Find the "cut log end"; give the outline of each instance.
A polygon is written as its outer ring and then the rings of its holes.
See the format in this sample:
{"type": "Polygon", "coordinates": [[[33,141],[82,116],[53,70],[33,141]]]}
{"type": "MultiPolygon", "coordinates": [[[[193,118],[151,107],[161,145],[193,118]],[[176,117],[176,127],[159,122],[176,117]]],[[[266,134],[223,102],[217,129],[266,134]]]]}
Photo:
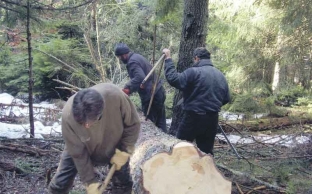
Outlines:
{"type": "Polygon", "coordinates": [[[213,161],[213,158],[209,155],[203,155],[193,144],[185,142],[180,142],[173,147],[171,154],[165,153],[160,153],[155,155],[144,163],[142,167],[143,177],[143,183],[145,190],[151,194],[164,194],[168,193],[173,194],[231,194],[231,182],[225,179],[221,173],[217,169],[213,161]]]}

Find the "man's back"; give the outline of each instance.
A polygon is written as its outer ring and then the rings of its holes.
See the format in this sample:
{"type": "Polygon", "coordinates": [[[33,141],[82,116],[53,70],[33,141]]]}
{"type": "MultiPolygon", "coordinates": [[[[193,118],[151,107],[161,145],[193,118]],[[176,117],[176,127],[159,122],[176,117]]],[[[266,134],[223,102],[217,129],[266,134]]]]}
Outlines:
{"type": "Polygon", "coordinates": [[[227,82],[224,75],[220,71],[214,67],[209,59],[200,60],[200,61],[192,67],[185,71],[187,78],[187,86],[183,89],[184,105],[184,110],[191,110],[195,112],[201,113],[209,111],[214,112],[219,112],[222,105],[226,104],[229,100],[229,91],[227,82]]]}

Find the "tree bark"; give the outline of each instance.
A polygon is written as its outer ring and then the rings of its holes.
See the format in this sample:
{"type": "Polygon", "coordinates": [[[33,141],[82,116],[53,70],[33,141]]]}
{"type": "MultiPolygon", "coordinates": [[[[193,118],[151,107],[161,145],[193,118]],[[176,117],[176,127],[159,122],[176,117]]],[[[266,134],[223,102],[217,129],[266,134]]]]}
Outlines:
{"type": "Polygon", "coordinates": [[[33,111],[33,88],[34,82],[33,78],[32,59],[32,53],[31,42],[30,23],[30,5],[31,7],[29,0],[27,2],[27,22],[26,26],[27,30],[27,34],[28,52],[29,70],[29,113],[30,131],[30,138],[34,138],[35,136],[34,118],[33,111]]]}
{"type": "MultiPolygon", "coordinates": [[[[180,40],[179,57],[177,67],[177,71],[181,72],[188,68],[192,65],[193,61],[193,52],[195,48],[205,46],[205,42],[207,34],[208,9],[208,0],[194,0],[192,1],[188,0],[184,0],[184,10],[182,27],[182,31],[180,40]]],[[[169,133],[173,135],[176,135],[179,124],[183,115],[182,106],[177,106],[177,104],[182,97],[181,91],[176,91],[174,98],[173,106],[173,110],[172,123],[170,128],[169,133]]]]}
{"type": "Polygon", "coordinates": [[[225,179],[221,173],[217,169],[211,156],[202,152],[192,144],[178,139],[162,132],[149,121],[144,121],[147,123],[142,126],[141,133],[137,143],[135,151],[130,160],[130,169],[133,182],[133,194],[144,194],[148,193],[153,194],[164,194],[168,193],[173,194],[179,194],[183,193],[196,194],[222,193],[223,194],[231,193],[231,182],[225,179]]]}

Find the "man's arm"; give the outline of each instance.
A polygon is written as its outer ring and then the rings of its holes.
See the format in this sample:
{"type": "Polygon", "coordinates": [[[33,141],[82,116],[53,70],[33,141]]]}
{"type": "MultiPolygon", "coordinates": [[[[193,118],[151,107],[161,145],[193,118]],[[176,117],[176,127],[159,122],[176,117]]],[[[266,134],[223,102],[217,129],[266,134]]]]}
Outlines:
{"type": "Polygon", "coordinates": [[[94,179],[95,178],[95,174],[93,170],[93,165],[90,159],[89,153],[88,152],[83,143],[77,134],[75,133],[67,122],[63,120],[62,125],[62,134],[65,141],[67,151],[72,158],[75,164],[77,170],[83,183],[88,183],[94,179]]]}
{"type": "Polygon", "coordinates": [[[192,69],[190,68],[181,73],[178,73],[175,68],[174,64],[171,58],[169,58],[165,60],[165,68],[164,66],[165,72],[165,76],[169,84],[174,87],[178,89],[183,91],[187,86],[188,83],[192,82],[193,76],[194,74],[192,69]]]}
{"type": "Polygon", "coordinates": [[[140,122],[138,114],[134,105],[131,101],[127,96],[123,96],[121,99],[121,112],[123,119],[123,121],[124,129],[121,141],[121,150],[129,153],[132,154],[134,150],[134,146],[138,138],[140,130],[140,122]]]}
{"type": "Polygon", "coordinates": [[[128,81],[125,87],[126,88],[130,89],[130,93],[137,92],[140,88],[140,86],[146,75],[141,67],[137,62],[133,62],[133,63],[128,64],[129,68],[129,74],[131,74],[133,76],[131,80],[128,81]]]}

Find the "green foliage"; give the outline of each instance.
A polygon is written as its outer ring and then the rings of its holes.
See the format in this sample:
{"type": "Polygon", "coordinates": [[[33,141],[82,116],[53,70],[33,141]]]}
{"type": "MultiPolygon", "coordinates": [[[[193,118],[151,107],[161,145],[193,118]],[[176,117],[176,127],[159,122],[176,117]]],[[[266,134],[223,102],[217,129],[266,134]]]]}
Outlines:
{"type": "MultiPolygon", "coordinates": [[[[161,50],[165,47],[169,47],[171,41],[176,43],[179,39],[180,34],[177,28],[181,25],[181,18],[174,16],[170,16],[170,20],[163,21],[160,23],[155,21],[155,12],[158,1],[137,1],[137,3],[117,5],[106,5],[103,2],[103,7],[98,16],[99,20],[99,25],[103,30],[100,31],[101,42],[103,45],[103,51],[106,51],[105,56],[113,58],[112,53],[115,43],[122,42],[127,43],[131,50],[141,54],[148,59],[152,59],[153,52],[154,30],[157,24],[156,51],[156,61],[161,55],[161,50]],[[180,19],[178,22],[177,19],[180,19]]],[[[80,25],[85,25],[85,22],[80,25]]]]}
{"type": "Polygon", "coordinates": [[[303,87],[294,85],[294,86],[289,85],[287,86],[281,87],[275,94],[278,101],[284,102],[287,106],[294,105],[299,97],[302,97],[306,95],[307,93],[307,92],[303,87]]]}
{"type": "Polygon", "coordinates": [[[134,103],[138,110],[142,110],[141,102],[139,94],[137,92],[130,95],[131,102],[132,101],[134,103]]]}
{"type": "Polygon", "coordinates": [[[94,80],[98,80],[96,72],[88,55],[87,47],[81,46],[80,41],[75,39],[61,39],[52,39],[48,42],[40,43],[36,45],[39,49],[47,54],[35,50],[33,63],[34,65],[34,74],[38,81],[35,82],[35,88],[44,94],[45,96],[56,95],[54,88],[61,85],[53,82],[52,79],[59,79],[81,88],[87,87],[91,86],[90,82],[87,77],[94,80]],[[60,60],[67,64],[67,66],[61,63],[52,57],[55,57],[60,60]],[[68,68],[69,65],[73,68],[68,68]]]}
{"type": "MultiPolygon", "coordinates": [[[[11,28],[13,28],[20,24],[20,22],[25,23],[26,23],[27,13],[27,8],[26,10],[27,5],[27,1],[26,0],[22,0],[20,1],[4,1],[6,2],[1,1],[2,6],[0,8],[0,20],[1,21],[7,26],[11,28]],[[1,14],[1,13],[5,13],[3,14],[1,14]]],[[[31,10],[30,15],[32,26],[37,25],[35,24],[40,24],[41,20],[41,19],[38,15],[42,10],[43,7],[41,2],[39,2],[36,0],[30,0],[31,10]],[[33,7],[37,7],[34,10],[33,7]]]]}
{"type": "Polygon", "coordinates": [[[7,46],[1,46],[0,49],[1,50],[0,55],[0,66],[6,66],[10,64],[11,62],[12,64],[12,60],[11,57],[12,53],[10,52],[10,48],[7,46]]]}
{"type": "MultiPolygon", "coordinates": [[[[304,166],[310,162],[302,160],[304,161],[300,162],[295,162],[292,168],[287,167],[293,170],[287,170],[290,171],[290,177],[287,181],[287,189],[286,193],[289,194],[306,193],[310,193],[308,192],[311,188],[311,181],[310,179],[303,176],[302,177],[302,172],[296,172],[296,170],[304,167],[308,169],[310,168],[304,166]],[[292,175],[294,174],[299,175],[299,178],[293,178],[292,175]]],[[[284,168],[286,168],[285,165],[284,168]]]]}
{"type": "Polygon", "coordinates": [[[231,105],[229,109],[229,111],[233,112],[244,113],[258,113],[262,111],[263,110],[262,108],[257,101],[255,97],[250,94],[243,94],[245,95],[240,95],[236,96],[231,105]]]}
{"type": "Polygon", "coordinates": [[[310,88],[309,78],[311,73],[306,69],[311,69],[311,58],[309,55],[310,50],[308,47],[312,31],[311,23],[307,24],[312,9],[309,1],[298,2],[294,3],[290,1],[285,2],[277,0],[249,1],[210,1],[210,18],[209,33],[207,39],[208,47],[212,52],[216,66],[226,73],[228,77],[232,78],[228,84],[235,87],[235,90],[244,88],[249,85],[261,81],[269,85],[272,81],[274,66],[274,62],[280,62],[281,67],[288,68],[288,72],[282,72],[286,78],[280,82],[289,81],[294,82],[294,73],[299,75],[301,83],[306,90],[310,88]]]}
{"type": "Polygon", "coordinates": [[[165,21],[175,20],[175,22],[180,22],[179,17],[176,16],[180,16],[181,18],[181,15],[179,15],[183,9],[183,1],[181,0],[158,0],[154,2],[158,5],[156,5],[156,9],[155,14],[156,12],[156,16],[155,20],[162,23],[167,22],[165,21]]]}
{"type": "Polygon", "coordinates": [[[73,23],[70,23],[68,24],[64,22],[57,26],[58,30],[58,34],[62,35],[62,39],[78,38],[82,38],[83,37],[83,33],[82,31],[77,24],[73,23]]]}
{"type": "Polygon", "coordinates": [[[301,106],[311,106],[312,104],[312,100],[310,96],[306,96],[308,97],[299,97],[297,100],[297,101],[296,105],[301,106]]]}
{"type": "Polygon", "coordinates": [[[15,166],[20,169],[27,173],[33,173],[39,170],[38,166],[37,168],[36,165],[20,159],[16,159],[15,162],[15,166]]]}
{"type": "Polygon", "coordinates": [[[13,54],[8,60],[11,62],[5,66],[4,65],[0,65],[0,90],[7,92],[13,95],[17,94],[19,91],[26,92],[28,91],[28,69],[27,56],[21,53],[16,53],[13,57],[13,54]]]}
{"type": "Polygon", "coordinates": [[[166,113],[166,118],[172,118],[173,110],[173,106],[174,94],[174,90],[171,89],[171,87],[167,87],[168,89],[166,91],[166,99],[165,103],[166,113]]]}

